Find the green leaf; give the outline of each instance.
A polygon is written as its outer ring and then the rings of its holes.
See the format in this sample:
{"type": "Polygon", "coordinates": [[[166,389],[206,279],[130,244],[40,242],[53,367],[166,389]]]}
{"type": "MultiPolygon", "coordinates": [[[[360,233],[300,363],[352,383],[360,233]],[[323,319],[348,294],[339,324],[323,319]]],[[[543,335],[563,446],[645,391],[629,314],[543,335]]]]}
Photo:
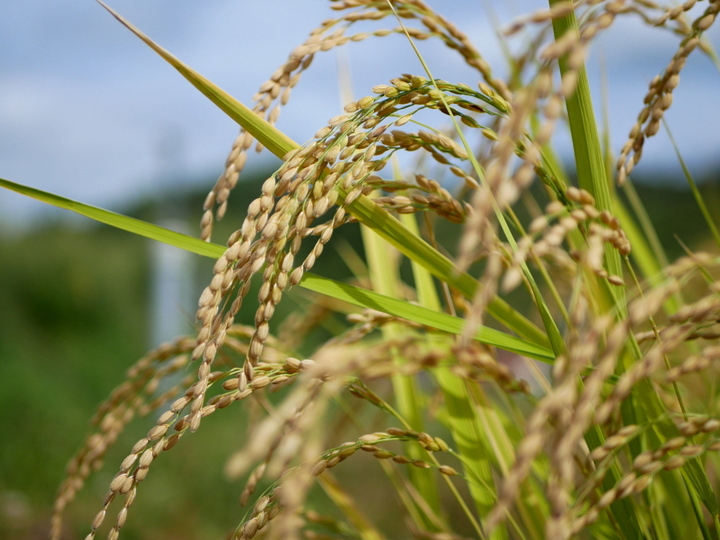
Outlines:
{"type": "MultiPolygon", "coordinates": [[[[211,243],[134,218],[89,205],[0,178],[0,186],[7,189],[55,206],[73,211],[92,219],[135,234],[171,245],[203,256],[217,259],[223,254],[226,248],[218,244],[211,243]]],[[[309,273],[305,273],[300,286],[347,302],[360,307],[373,309],[453,334],[461,334],[464,323],[462,319],[397,300],[363,289],[309,273]]],[[[476,339],[487,344],[546,362],[553,362],[554,357],[548,349],[490,328],[480,328],[476,335],[476,339]]]]}
{"type": "MultiPolygon", "coordinates": [[[[462,293],[466,298],[472,298],[477,290],[477,281],[467,273],[459,273],[454,262],[440,253],[418,236],[413,234],[401,223],[367,197],[362,195],[345,208],[364,225],[372,229],[407,257],[423,266],[436,277],[462,293]]],[[[283,159],[285,155],[299,145],[240,102],[173,56],[104,4],[98,0],[112,15],[182,74],[188,81],[278,157],[283,159]]],[[[548,336],[534,324],[499,297],[494,297],[489,303],[488,312],[497,320],[520,335],[544,348],[549,346],[548,336]]],[[[341,191],[338,202],[343,205],[344,195],[341,191]]]]}
{"type": "Polygon", "coordinates": [[[122,24],[151,48],[178,71],[186,79],[224,112],[249,132],[275,155],[281,158],[290,151],[298,147],[297,143],[275,128],[247,107],[223,90],[186,65],[152,40],[104,3],[99,0],[97,1],[122,24]]]}
{"type": "MultiPolygon", "coordinates": [[[[364,226],[361,231],[369,275],[373,290],[386,296],[398,299],[404,299],[404,289],[400,274],[400,258],[394,256],[398,252],[379,236],[364,226]]],[[[407,426],[416,431],[426,431],[424,414],[426,410],[426,400],[417,377],[397,372],[390,377],[397,410],[407,426]]],[[[418,497],[422,498],[422,502],[415,502],[418,511],[408,513],[419,516],[420,521],[414,526],[437,532],[442,529],[442,525],[436,522],[433,517],[441,514],[441,505],[435,475],[427,475],[425,471],[412,467],[408,471],[409,479],[418,497]],[[431,513],[423,511],[423,507],[431,509],[431,513]]],[[[400,323],[384,324],[380,330],[387,342],[400,341],[407,331],[400,323]]],[[[403,444],[403,453],[410,459],[423,459],[426,455],[425,450],[413,442],[406,440],[403,444]]],[[[395,365],[400,366],[415,361],[393,348],[391,353],[392,361],[395,365]]],[[[380,196],[377,191],[373,196],[380,196]]]]}
{"type": "Polygon", "coordinates": [[[48,204],[74,212],[94,220],[131,233],[158,241],[203,256],[217,259],[224,253],[225,247],[211,243],[137,219],[107,210],[82,203],[57,195],[0,178],[0,187],[10,190],[48,204]]]}
{"type": "MultiPolygon", "coordinates": [[[[453,334],[461,334],[465,323],[462,319],[440,312],[435,311],[382,295],[371,291],[332,280],[312,274],[306,273],[300,283],[302,287],[342,300],[360,307],[373,309],[453,334]]],[[[554,355],[549,349],[541,347],[521,339],[487,327],[481,327],[475,335],[475,340],[512,352],[549,363],[554,362],[554,355]]]]}

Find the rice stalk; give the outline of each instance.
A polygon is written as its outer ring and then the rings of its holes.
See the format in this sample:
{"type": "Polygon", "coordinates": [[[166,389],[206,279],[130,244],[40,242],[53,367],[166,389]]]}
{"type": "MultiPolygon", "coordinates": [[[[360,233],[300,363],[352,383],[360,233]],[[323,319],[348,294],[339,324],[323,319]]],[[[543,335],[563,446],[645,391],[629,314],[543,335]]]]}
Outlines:
{"type": "Polygon", "coordinates": [[[374,539],[404,535],[420,538],[665,538],[717,535],[719,512],[715,494],[719,420],[714,410],[717,361],[720,357],[720,258],[697,252],[670,263],[652,249],[658,242],[638,203],[627,209],[618,202],[593,115],[584,62],[595,38],[626,15],[680,37],[679,49],[653,83],[615,166],[620,184],[631,172],[668,111],[687,57],[697,49],[710,53],[701,35],[714,24],[720,2],[712,2],[690,23],[685,15],[697,2],[667,8],[648,1],[550,1],[547,9],[516,19],[506,35],[526,35],[524,51],[509,57],[511,77],[500,78],[461,29],[421,1],[332,0],[333,17],[321,23],[260,88],[250,109],[171,55],[113,12],[114,16],[243,127],[206,202],[198,240],[2,180],[0,185],[216,259],[197,308],[197,335],[158,348],[139,361],[98,411],[92,431],[70,464],[56,502],[51,535],[61,538],[64,512],[129,424],[154,414],[145,435],[129,447],[91,521],[87,540],[106,534],[114,540],[126,530],[148,472],[177,445],[204,434],[205,417],[257,402],[246,436],[224,465],[227,478],[244,481],[239,501],[249,509],[228,526],[229,538],[316,538],[340,536],[374,539]],[[274,126],[316,55],[346,44],[402,33],[410,40],[437,40],[478,72],[479,85],[435,80],[428,64],[423,75],[405,73],[374,87],[320,127],[304,146],[296,144],[274,126]],[[365,289],[312,274],[340,227],[362,224],[370,285],[365,289]],[[269,150],[283,160],[240,219],[228,213],[228,199],[253,147],[269,150]],[[351,474],[377,466],[389,485],[383,504],[392,505],[398,517],[383,523],[365,510],[363,496],[384,491],[351,474]],[[296,285],[334,298],[281,323],[277,307],[296,285]],[[571,130],[577,186],[572,184],[552,149],[556,130],[571,130]],[[311,344],[308,335],[325,313],[338,309],[348,323],[325,342],[311,344]],[[237,221],[225,247],[210,243],[214,221],[224,216],[237,221]],[[337,513],[318,507],[315,484],[323,488],[337,513]],[[391,158],[414,153],[419,159],[387,168],[391,158]],[[238,315],[253,313],[251,326],[238,326],[238,315]],[[373,27],[395,17],[392,29],[373,27]],[[488,326],[499,322],[514,335],[488,326]],[[404,277],[405,256],[413,279],[404,277]]]}

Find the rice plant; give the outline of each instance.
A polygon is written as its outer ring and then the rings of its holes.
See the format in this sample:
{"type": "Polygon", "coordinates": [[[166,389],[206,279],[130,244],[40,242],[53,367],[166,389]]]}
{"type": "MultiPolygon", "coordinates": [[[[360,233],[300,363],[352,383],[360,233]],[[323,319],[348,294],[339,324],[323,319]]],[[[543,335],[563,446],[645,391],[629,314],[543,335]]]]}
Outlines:
{"type": "MultiPolygon", "coordinates": [[[[720,326],[719,256],[695,252],[668,262],[638,200],[618,194],[632,189],[632,173],[647,143],[660,129],[689,54],[715,55],[702,35],[714,24],[720,3],[688,1],[673,8],[648,1],[557,1],[504,27],[503,39],[525,43],[520,53],[508,57],[510,77],[500,78],[463,30],[420,0],[332,0],[333,17],[321,22],[259,89],[248,108],[150,40],[119,15],[115,16],[241,126],[221,176],[206,198],[198,240],[4,181],[1,185],[217,260],[197,306],[197,333],[160,346],[134,364],[94,417],[95,427],[72,460],[56,501],[51,537],[60,539],[65,511],[129,422],[149,422],[147,434],[130,447],[121,463],[103,464],[116,472],[88,527],[87,538],[119,538],[154,462],[191,437],[202,437],[205,418],[258,403],[244,443],[222,464],[229,478],[245,481],[236,523],[227,523],[228,538],[487,538],[718,538],[717,487],[720,417],[716,414],[720,326]],[[451,49],[478,74],[476,80],[446,81],[433,78],[431,66],[378,83],[327,123],[320,120],[308,142],[300,146],[273,126],[317,54],[393,34],[405,35],[409,48],[422,39],[451,49]],[[678,42],[676,53],[652,82],[616,158],[596,125],[584,61],[596,38],[624,16],[654,27],[678,42]],[[362,260],[354,283],[338,283],[313,273],[338,227],[362,229],[362,260]],[[240,219],[227,206],[253,145],[283,159],[240,219]],[[315,291],[317,305],[277,323],[275,309],[293,287],[315,291]],[[308,349],[310,334],[330,316],[347,320],[329,339],[308,349]],[[554,150],[555,133],[569,128],[575,160],[562,165],[554,150]],[[371,497],[395,509],[395,521],[378,520],[364,500],[371,497]],[[213,224],[221,218],[237,221],[235,233],[213,244],[213,224]],[[235,319],[242,308],[254,310],[254,325],[242,326],[235,319]],[[365,468],[381,470],[383,483],[363,484],[365,468]],[[313,489],[322,491],[322,505],[309,499],[313,489]],[[249,294],[253,282],[260,284],[257,298],[249,294]]],[[[715,217],[698,198],[717,243],[715,217]]]]}

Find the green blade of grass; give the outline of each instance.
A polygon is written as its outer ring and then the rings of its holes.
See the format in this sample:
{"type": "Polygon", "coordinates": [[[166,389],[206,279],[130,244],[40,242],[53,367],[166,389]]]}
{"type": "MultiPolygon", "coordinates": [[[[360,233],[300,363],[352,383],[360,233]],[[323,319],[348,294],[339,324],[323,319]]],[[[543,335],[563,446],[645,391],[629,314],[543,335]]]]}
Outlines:
{"type": "MultiPolygon", "coordinates": [[[[448,114],[468,156],[470,162],[481,183],[485,185],[485,174],[469,144],[459,123],[445,99],[444,94],[439,88],[435,79],[391,1],[387,0],[388,5],[395,15],[409,42],[428,77],[433,83],[448,114]]],[[[525,261],[520,262],[521,269],[530,287],[530,291],[535,301],[546,331],[543,338],[547,340],[557,357],[564,351],[564,342],[555,322],[550,313],[547,305],[525,261]]],[[[494,212],[500,226],[513,250],[517,252],[517,244],[505,217],[501,209],[493,199],[494,212]]],[[[495,308],[492,300],[487,309],[492,315],[495,308]]]]}
{"type": "MultiPolygon", "coordinates": [[[[594,117],[591,94],[585,67],[581,66],[576,72],[577,84],[574,92],[565,99],[574,151],[579,185],[594,195],[598,209],[612,211],[614,195],[611,179],[605,171],[602,149],[594,117]]],[[[638,423],[655,418],[664,411],[662,401],[651,384],[639,384],[622,405],[622,415],[626,424],[638,423]],[[651,404],[657,408],[648,415],[645,409],[651,404]]],[[[683,469],[694,492],[713,515],[718,508],[704,469],[691,465],[683,469]]],[[[637,536],[641,536],[635,507],[621,509],[620,500],[613,504],[613,510],[620,525],[637,536]]],[[[578,25],[574,12],[570,11],[569,15],[553,19],[553,29],[557,40],[567,32],[578,32],[578,25]]],[[[624,288],[604,287],[605,295],[615,305],[618,318],[625,318],[627,313],[624,288]]],[[[605,250],[605,263],[609,274],[622,275],[620,255],[615,249],[605,250]]],[[[627,370],[641,355],[639,347],[634,340],[630,339],[628,352],[618,364],[619,370],[627,370]]],[[[566,55],[559,59],[560,72],[563,76],[570,72],[566,55]]],[[[568,0],[548,0],[551,6],[568,0]]],[[[635,445],[633,456],[642,448],[635,445]]]]}
{"type": "Polygon", "coordinates": [[[101,208],[89,205],[64,197],[41,190],[0,178],[0,187],[34,199],[47,204],[71,211],[94,220],[131,233],[151,239],[206,257],[218,259],[227,249],[220,245],[208,242],[180,233],[134,218],[120,214],[101,208]]]}
{"type": "MultiPolygon", "coordinates": [[[[411,260],[421,265],[433,275],[468,298],[473,298],[478,286],[477,281],[467,273],[458,273],[455,263],[428,244],[419,236],[412,233],[400,222],[369,199],[363,196],[354,201],[347,209],[363,224],[372,229],[411,260]]],[[[550,342],[546,334],[502,299],[496,296],[489,302],[488,311],[494,318],[526,339],[545,348],[549,347],[550,342]]]]}
{"type": "MultiPolygon", "coordinates": [[[[361,227],[362,240],[373,290],[390,297],[405,301],[402,296],[403,286],[398,265],[399,258],[392,256],[397,254],[389,244],[376,234],[365,227],[361,227]]],[[[391,377],[397,410],[413,430],[426,431],[423,413],[425,402],[424,396],[417,383],[416,377],[395,372],[391,377]]],[[[410,480],[418,493],[435,514],[440,514],[440,500],[434,475],[425,470],[411,468],[408,472],[410,480]]],[[[383,326],[380,331],[389,342],[400,341],[408,330],[401,325],[391,323],[383,326]]],[[[406,455],[411,459],[423,459],[426,453],[422,448],[415,444],[407,442],[403,446],[406,455]]],[[[428,530],[438,532],[438,527],[420,511],[421,526],[428,530]]],[[[393,361],[398,367],[410,361],[395,349],[392,353],[393,361]]]]}
{"type": "Polygon", "coordinates": [[[297,148],[297,144],[283,133],[273,127],[247,107],[238,101],[229,94],[180,61],[167,51],[158,45],[138,29],[100,0],[97,0],[109,13],[171,65],[187,80],[224,112],[242,126],[275,155],[281,158],[290,151],[297,148]]]}
{"type": "MultiPolygon", "coordinates": [[[[575,72],[577,81],[574,91],[565,100],[579,186],[593,195],[598,209],[612,211],[613,194],[605,169],[600,140],[594,115],[589,84],[585,68],[582,64],[575,72]]],[[[631,538],[642,538],[641,521],[638,515],[639,509],[631,504],[625,499],[620,499],[611,505],[611,511],[621,530],[631,538]]],[[[603,286],[598,289],[597,299],[604,310],[616,308],[617,317],[622,318],[626,317],[625,296],[624,289],[606,286],[604,281],[603,286]]],[[[568,32],[579,34],[578,25],[574,11],[570,11],[566,16],[553,18],[552,23],[555,39],[560,40],[568,32]]],[[[606,249],[604,256],[606,270],[613,275],[622,275],[622,267],[619,253],[613,249],[606,249]]],[[[639,422],[634,401],[637,397],[634,393],[622,405],[623,420],[628,424],[639,422]]],[[[602,434],[591,429],[586,437],[591,448],[602,443],[602,434]]],[[[570,72],[567,53],[559,59],[560,74],[564,77],[570,72]]],[[[630,355],[624,355],[618,364],[619,371],[626,371],[630,366],[630,355]]],[[[549,6],[553,6],[568,2],[568,0],[549,0],[549,6]]],[[[607,482],[613,477],[612,473],[605,478],[607,482]]]]}
{"type": "MultiPolygon", "coordinates": [[[[480,480],[467,483],[480,518],[485,518],[497,499],[497,491],[491,468],[491,445],[487,440],[495,434],[483,429],[464,380],[446,366],[441,366],[432,371],[442,391],[447,414],[447,424],[462,459],[462,463],[468,477],[480,480]],[[492,489],[484,489],[487,485],[492,489]]],[[[422,266],[412,262],[412,270],[419,303],[428,309],[439,312],[442,308],[432,277],[422,266]]],[[[418,232],[416,217],[412,215],[404,215],[400,217],[413,232],[418,232]]],[[[427,336],[429,344],[440,347],[444,345],[437,336],[427,336]]],[[[502,538],[507,534],[504,526],[495,530],[494,538],[502,538]]],[[[480,537],[482,532],[474,517],[469,516],[480,537]]]]}
{"type": "MultiPolygon", "coordinates": [[[[586,69],[582,66],[576,70],[577,80],[575,91],[565,99],[573,147],[579,187],[586,190],[594,196],[598,210],[612,211],[614,194],[606,173],[600,140],[593,110],[591,94],[586,69]]],[[[560,39],[567,32],[578,32],[578,27],[574,12],[565,16],[553,19],[553,28],[556,39],[560,39]]],[[[622,267],[619,254],[614,250],[605,250],[605,260],[608,272],[614,275],[622,275],[622,267]]],[[[566,55],[559,59],[560,73],[564,76],[570,72],[566,55]]],[[[622,304],[624,294],[621,289],[610,291],[615,294],[614,302],[622,304]]],[[[566,2],[568,0],[549,0],[550,6],[566,2]]]]}
{"type": "MultiPolygon", "coordinates": [[[[102,223],[148,238],[168,244],[203,256],[217,259],[223,254],[226,248],[218,244],[211,243],[146,222],[16,183],[0,178],[0,186],[7,189],[55,206],[72,211],[102,223]]],[[[375,309],[382,312],[447,332],[460,335],[465,321],[447,314],[436,312],[352,286],[306,272],[299,286],[351,303],[359,307],[375,309]]],[[[548,362],[554,359],[551,352],[546,348],[490,328],[481,328],[476,335],[479,341],[526,356],[548,362]]]]}
{"type": "MultiPolygon", "coordinates": [[[[441,254],[421,238],[413,234],[396,219],[363,195],[345,207],[360,222],[374,230],[406,256],[422,265],[434,275],[469,298],[473,297],[477,288],[477,281],[466,273],[459,273],[454,262],[441,254]]],[[[164,59],[217,106],[278,157],[282,159],[287,153],[300,146],[295,142],[226,92],[190,68],[150,39],[106,5],[98,0],[113,16],[164,59]]],[[[489,303],[488,311],[497,320],[523,337],[544,348],[550,344],[547,335],[498,296],[489,303]]],[[[338,201],[341,205],[344,198],[341,192],[338,201]]]]}
{"type": "MultiPolygon", "coordinates": [[[[399,317],[450,333],[460,335],[465,323],[462,319],[443,313],[420,307],[401,300],[393,299],[377,293],[311,274],[306,274],[307,278],[303,278],[300,285],[306,288],[359,306],[373,309],[399,317]]],[[[548,363],[552,363],[554,359],[552,351],[488,327],[482,327],[475,335],[476,340],[493,346],[548,363]]]]}

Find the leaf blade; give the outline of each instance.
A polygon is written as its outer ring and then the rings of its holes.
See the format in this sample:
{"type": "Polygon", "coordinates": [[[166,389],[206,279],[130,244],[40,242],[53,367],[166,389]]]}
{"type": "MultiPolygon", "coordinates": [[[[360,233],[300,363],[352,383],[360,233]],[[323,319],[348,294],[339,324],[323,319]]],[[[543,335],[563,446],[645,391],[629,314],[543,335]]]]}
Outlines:
{"type": "MultiPolygon", "coordinates": [[[[468,274],[458,272],[455,263],[432,247],[423,238],[413,234],[399,221],[363,194],[345,207],[349,212],[364,225],[374,230],[407,257],[425,267],[435,276],[460,292],[468,298],[472,298],[477,290],[477,280],[468,274]]],[[[102,2],[97,1],[121,23],[183,75],[189,82],[278,157],[282,159],[299,145],[246,106],[161,47],[102,2]]],[[[494,296],[489,303],[488,311],[495,319],[525,338],[543,347],[550,344],[548,336],[533,323],[499,297],[494,296]]],[[[338,200],[339,204],[343,204],[345,194],[341,192],[338,200]]]]}
{"type": "MultiPolygon", "coordinates": [[[[105,224],[203,256],[217,259],[223,254],[226,248],[221,245],[208,242],[134,218],[89,205],[67,198],[0,178],[0,187],[79,214],[105,224]]],[[[454,334],[461,334],[464,323],[462,319],[397,300],[363,289],[306,272],[301,280],[300,286],[350,303],[359,307],[373,309],[454,334]]],[[[481,328],[475,336],[479,341],[549,363],[554,359],[550,351],[540,346],[490,328],[481,328]]]]}

